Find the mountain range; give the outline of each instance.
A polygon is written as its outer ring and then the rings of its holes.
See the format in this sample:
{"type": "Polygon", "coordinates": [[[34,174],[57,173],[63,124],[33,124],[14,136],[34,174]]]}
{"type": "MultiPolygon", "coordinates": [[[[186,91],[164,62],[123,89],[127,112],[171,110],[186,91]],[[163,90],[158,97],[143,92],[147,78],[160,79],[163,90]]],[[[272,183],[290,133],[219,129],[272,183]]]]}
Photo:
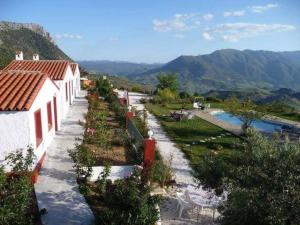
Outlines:
{"type": "Polygon", "coordinates": [[[77,61],[81,66],[91,72],[100,73],[123,76],[131,76],[140,74],[148,71],[154,69],[161,67],[163,65],[158,63],[154,64],[140,63],[135,63],[123,61],[119,61],[99,60],[93,60],[95,61],[90,60],[91,61],[87,60],[83,61],[77,61]]]}
{"type": "Polygon", "coordinates": [[[40,59],[71,59],[63,51],[59,49],[50,35],[43,27],[37,24],[29,23],[18,23],[2,21],[0,24],[0,69],[6,66],[9,62],[15,58],[16,51],[22,50],[24,55],[24,59],[32,59],[32,55],[36,53],[39,54],[40,59]]]}
{"type": "MultiPolygon", "coordinates": [[[[110,73],[121,75],[144,84],[156,84],[156,76],[160,73],[174,73],[178,78],[181,90],[187,91],[191,93],[196,92],[203,93],[212,90],[231,90],[240,89],[263,88],[273,89],[288,88],[300,90],[300,51],[286,52],[281,52],[245,50],[224,49],[218,50],[210,54],[194,56],[181,56],[165,64],[155,64],[154,67],[137,64],[127,64],[131,68],[124,69],[124,64],[117,62],[108,62],[102,61],[97,68],[97,61],[92,65],[95,72],[109,72],[104,69],[108,65],[111,69],[110,73]],[[143,68],[141,72],[138,68],[143,68]]],[[[87,66],[87,61],[82,66],[89,70],[92,67],[87,66]]]]}

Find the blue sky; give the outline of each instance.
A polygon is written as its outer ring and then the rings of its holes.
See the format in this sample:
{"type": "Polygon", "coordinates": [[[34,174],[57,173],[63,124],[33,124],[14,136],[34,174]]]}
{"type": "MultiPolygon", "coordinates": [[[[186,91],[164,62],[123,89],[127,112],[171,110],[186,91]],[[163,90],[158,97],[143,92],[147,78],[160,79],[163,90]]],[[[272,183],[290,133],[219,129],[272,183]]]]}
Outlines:
{"type": "Polygon", "coordinates": [[[59,47],[75,60],[94,60],[98,59],[119,60],[138,62],[166,62],[182,55],[192,55],[207,54],[219,49],[225,48],[284,51],[300,50],[300,0],[261,1],[249,0],[156,0],[147,1],[143,0],[53,0],[49,1],[37,0],[0,0],[0,20],[37,23],[43,26],[54,38],[59,47]]]}

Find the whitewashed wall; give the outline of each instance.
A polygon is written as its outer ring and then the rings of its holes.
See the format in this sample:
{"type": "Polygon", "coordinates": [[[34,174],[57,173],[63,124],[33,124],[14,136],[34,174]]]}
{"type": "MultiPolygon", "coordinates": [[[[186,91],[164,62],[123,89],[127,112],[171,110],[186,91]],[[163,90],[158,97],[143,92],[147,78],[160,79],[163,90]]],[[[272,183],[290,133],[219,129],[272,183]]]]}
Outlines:
{"type": "MultiPolygon", "coordinates": [[[[134,166],[111,166],[111,171],[109,177],[108,175],[108,179],[110,179],[113,181],[117,180],[118,179],[123,179],[129,176],[133,172],[134,168],[134,166]]],[[[106,167],[102,166],[96,166],[91,168],[93,169],[92,174],[89,178],[89,181],[97,181],[99,176],[104,169],[106,167]]]]}
{"type": "Polygon", "coordinates": [[[30,143],[29,120],[29,111],[20,111],[16,112],[16,111],[9,112],[5,111],[6,112],[0,112],[0,163],[1,165],[6,155],[11,152],[17,149],[21,149],[29,145],[30,143]]]}
{"type": "MultiPolygon", "coordinates": [[[[25,153],[28,146],[34,147],[34,153],[36,157],[36,164],[46,150],[52,140],[55,133],[55,124],[54,113],[53,96],[58,96],[59,92],[57,88],[50,79],[47,79],[41,89],[34,101],[29,111],[24,111],[0,112],[0,163],[2,163],[6,155],[11,152],[14,152],[18,149],[23,149],[25,153]],[[34,112],[39,109],[41,109],[43,141],[39,146],[36,150],[35,122],[34,117],[34,112]],[[52,129],[48,132],[47,104],[50,100],[52,104],[52,119],[53,125],[52,129]]],[[[60,114],[59,116],[60,106],[59,99],[57,99],[58,123],[60,127],[60,114]]],[[[4,169],[9,170],[9,168],[7,167],[4,169]]]]}
{"type": "MultiPolygon", "coordinates": [[[[59,86],[60,90],[59,96],[60,100],[61,110],[60,112],[62,116],[62,119],[65,119],[70,106],[69,101],[66,100],[66,90],[65,83],[69,83],[68,82],[73,80],[74,79],[72,71],[70,67],[69,65],[66,71],[66,74],[64,78],[64,80],[55,80],[55,83],[59,86]]],[[[71,98],[71,102],[75,101],[74,100],[74,93],[73,96],[71,98]]],[[[68,93],[69,95],[69,92],[68,93]]],[[[72,92],[71,93],[72,95],[72,92]]],[[[70,96],[69,97],[70,99],[70,96]]]]}
{"type": "Polygon", "coordinates": [[[60,113],[60,103],[58,98],[59,94],[59,90],[53,83],[50,79],[47,79],[35,100],[29,111],[29,115],[30,137],[30,142],[31,146],[35,149],[34,151],[36,158],[36,164],[45,152],[47,148],[50,144],[55,134],[55,124],[54,111],[53,96],[57,96],[57,110],[58,122],[59,128],[61,123],[60,118],[61,120],[60,113]],[[41,117],[42,125],[43,141],[36,150],[36,141],[35,122],[34,113],[39,109],[41,109],[41,117]],[[47,105],[48,102],[51,102],[52,116],[52,123],[53,125],[50,131],[48,131],[48,126],[47,105]]]}
{"type": "Polygon", "coordinates": [[[75,94],[76,92],[75,97],[79,97],[79,93],[81,88],[80,83],[80,73],[79,66],[77,66],[75,71],[74,78],[75,94]]]}

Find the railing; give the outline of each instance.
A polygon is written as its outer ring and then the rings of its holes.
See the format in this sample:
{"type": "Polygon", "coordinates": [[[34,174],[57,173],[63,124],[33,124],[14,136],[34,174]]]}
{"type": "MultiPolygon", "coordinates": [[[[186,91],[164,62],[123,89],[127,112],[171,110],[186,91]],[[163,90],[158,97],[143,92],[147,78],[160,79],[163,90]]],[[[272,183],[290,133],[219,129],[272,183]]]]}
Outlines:
{"type": "Polygon", "coordinates": [[[128,131],[128,132],[130,136],[134,141],[137,147],[140,147],[144,145],[144,138],[134,124],[132,120],[129,120],[128,123],[127,127],[128,131]]]}
{"type": "Polygon", "coordinates": [[[131,139],[132,139],[133,147],[134,147],[137,154],[139,155],[141,161],[143,159],[144,147],[144,138],[134,124],[132,120],[128,120],[127,123],[127,130],[131,139]]]}

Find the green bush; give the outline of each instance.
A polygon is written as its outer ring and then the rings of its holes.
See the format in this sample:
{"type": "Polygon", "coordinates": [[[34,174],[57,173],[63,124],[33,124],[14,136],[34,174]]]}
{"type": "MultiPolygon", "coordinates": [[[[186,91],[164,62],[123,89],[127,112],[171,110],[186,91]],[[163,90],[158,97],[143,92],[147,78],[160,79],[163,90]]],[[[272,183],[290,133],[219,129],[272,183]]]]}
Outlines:
{"type": "Polygon", "coordinates": [[[155,206],[159,201],[159,197],[150,195],[150,187],[144,184],[141,180],[140,176],[140,172],[135,171],[134,173],[127,178],[123,180],[118,180],[113,183],[109,182],[106,185],[106,189],[104,193],[102,192],[100,193],[104,203],[108,207],[96,218],[97,224],[118,225],[120,224],[125,225],[154,225],[158,218],[158,212],[155,206]]]}
{"type": "Polygon", "coordinates": [[[4,171],[3,167],[0,167],[0,225],[28,225],[33,224],[33,215],[29,215],[29,210],[33,202],[32,196],[33,188],[30,177],[29,169],[32,165],[33,161],[33,152],[32,148],[28,148],[26,156],[24,156],[21,150],[9,154],[6,158],[6,163],[12,167],[13,174],[11,176],[7,176],[4,171]]]}
{"type": "Polygon", "coordinates": [[[92,170],[92,166],[96,165],[95,164],[95,159],[93,155],[87,148],[87,147],[81,144],[77,144],[75,148],[73,149],[68,150],[68,152],[70,156],[74,162],[74,167],[78,176],[78,178],[83,179],[84,181],[88,180],[86,179],[91,176],[92,170]]]}

